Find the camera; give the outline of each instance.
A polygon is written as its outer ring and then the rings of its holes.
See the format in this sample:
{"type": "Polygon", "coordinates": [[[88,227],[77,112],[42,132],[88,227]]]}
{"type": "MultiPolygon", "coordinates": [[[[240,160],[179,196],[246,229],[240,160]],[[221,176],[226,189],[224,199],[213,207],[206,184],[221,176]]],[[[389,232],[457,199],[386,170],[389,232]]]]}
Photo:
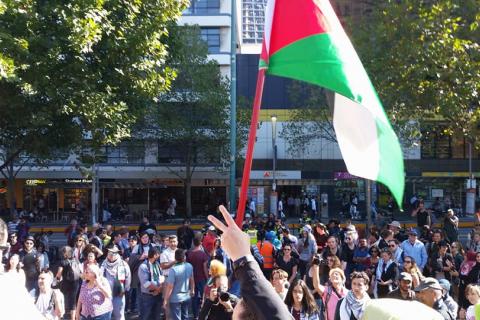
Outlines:
{"type": "Polygon", "coordinates": [[[312,260],[312,264],[315,265],[326,265],[327,263],[320,255],[316,254],[315,254],[312,260]]]}
{"type": "Polygon", "coordinates": [[[230,294],[227,292],[219,291],[218,294],[219,299],[224,302],[226,302],[230,300],[230,294]]]}

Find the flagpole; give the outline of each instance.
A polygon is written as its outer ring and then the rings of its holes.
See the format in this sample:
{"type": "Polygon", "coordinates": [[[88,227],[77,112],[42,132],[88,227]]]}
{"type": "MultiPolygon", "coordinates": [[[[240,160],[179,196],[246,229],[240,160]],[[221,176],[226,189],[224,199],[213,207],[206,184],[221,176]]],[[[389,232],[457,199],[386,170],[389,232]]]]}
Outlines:
{"type": "Polygon", "coordinates": [[[252,165],[254,147],[256,138],[257,127],[262,98],[265,76],[266,68],[262,68],[258,70],[256,89],[253,107],[253,110],[250,128],[246,156],[243,171],[242,181],[241,186],[238,206],[236,218],[236,223],[240,228],[243,222],[244,216],[247,193],[247,191],[249,184],[250,173],[252,165]]]}

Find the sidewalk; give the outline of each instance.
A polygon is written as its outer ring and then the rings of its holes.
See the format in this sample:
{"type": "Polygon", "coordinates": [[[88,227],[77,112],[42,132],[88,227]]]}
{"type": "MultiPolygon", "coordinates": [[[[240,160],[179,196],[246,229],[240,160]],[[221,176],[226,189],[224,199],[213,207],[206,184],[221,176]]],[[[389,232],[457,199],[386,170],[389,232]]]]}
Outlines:
{"type": "MultiPolygon", "coordinates": [[[[69,224],[67,223],[31,223],[31,232],[45,232],[49,231],[56,232],[63,232],[69,224]]],[[[171,231],[175,230],[182,225],[183,219],[182,217],[177,219],[171,219],[164,221],[151,221],[157,226],[157,230],[164,231],[171,231]]],[[[404,228],[416,227],[416,218],[410,216],[410,214],[406,212],[395,212],[393,220],[399,221],[404,228]]],[[[125,226],[130,230],[134,230],[138,228],[140,221],[136,223],[132,221],[126,222],[118,221],[114,221],[109,223],[113,226],[115,230],[125,226]]],[[[475,216],[468,216],[466,217],[460,217],[460,228],[474,227],[476,222],[475,216]]],[[[195,230],[201,230],[207,222],[207,218],[191,218],[191,227],[195,230]]],[[[287,225],[292,228],[297,228],[300,226],[298,217],[289,217],[286,221],[287,225]]],[[[359,221],[355,220],[351,222],[358,228],[365,228],[367,221],[363,220],[359,221]]],[[[339,219],[342,225],[345,223],[345,219],[341,219],[338,217],[330,216],[329,219],[339,219]]],[[[441,227],[441,221],[437,221],[434,218],[434,223],[437,227],[441,227]]],[[[372,221],[372,225],[381,224],[381,220],[377,219],[376,221],[372,221]]],[[[328,223],[328,219],[321,219],[321,222],[328,223]]],[[[386,221],[390,221],[389,217],[386,221]]]]}

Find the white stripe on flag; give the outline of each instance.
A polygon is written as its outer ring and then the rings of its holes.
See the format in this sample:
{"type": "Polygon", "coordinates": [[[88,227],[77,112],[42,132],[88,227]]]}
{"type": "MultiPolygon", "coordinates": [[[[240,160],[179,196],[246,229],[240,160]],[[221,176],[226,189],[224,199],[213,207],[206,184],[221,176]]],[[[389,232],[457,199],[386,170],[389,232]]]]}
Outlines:
{"type": "Polygon", "coordinates": [[[361,105],[339,94],[335,94],[334,111],[334,126],[338,143],[349,173],[354,175],[372,180],[377,180],[380,167],[380,158],[376,123],[370,111],[361,105]]]}
{"type": "Polygon", "coordinates": [[[270,48],[270,44],[271,32],[273,21],[274,12],[275,8],[275,4],[276,0],[268,0],[265,12],[264,34],[265,39],[265,43],[267,54],[267,56],[269,56],[270,48]]]}

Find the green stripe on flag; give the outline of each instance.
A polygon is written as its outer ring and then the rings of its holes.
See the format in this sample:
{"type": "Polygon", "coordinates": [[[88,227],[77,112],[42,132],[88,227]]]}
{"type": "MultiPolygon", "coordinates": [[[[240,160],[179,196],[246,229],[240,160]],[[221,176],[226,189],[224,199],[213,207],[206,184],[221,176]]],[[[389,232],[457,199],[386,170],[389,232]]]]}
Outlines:
{"type": "Polygon", "coordinates": [[[401,149],[394,131],[388,123],[385,123],[376,119],[377,134],[379,146],[380,160],[380,165],[378,178],[377,180],[390,188],[390,190],[397,201],[397,203],[403,203],[404,187],[405,182],[403,156],[401,149]]]}

